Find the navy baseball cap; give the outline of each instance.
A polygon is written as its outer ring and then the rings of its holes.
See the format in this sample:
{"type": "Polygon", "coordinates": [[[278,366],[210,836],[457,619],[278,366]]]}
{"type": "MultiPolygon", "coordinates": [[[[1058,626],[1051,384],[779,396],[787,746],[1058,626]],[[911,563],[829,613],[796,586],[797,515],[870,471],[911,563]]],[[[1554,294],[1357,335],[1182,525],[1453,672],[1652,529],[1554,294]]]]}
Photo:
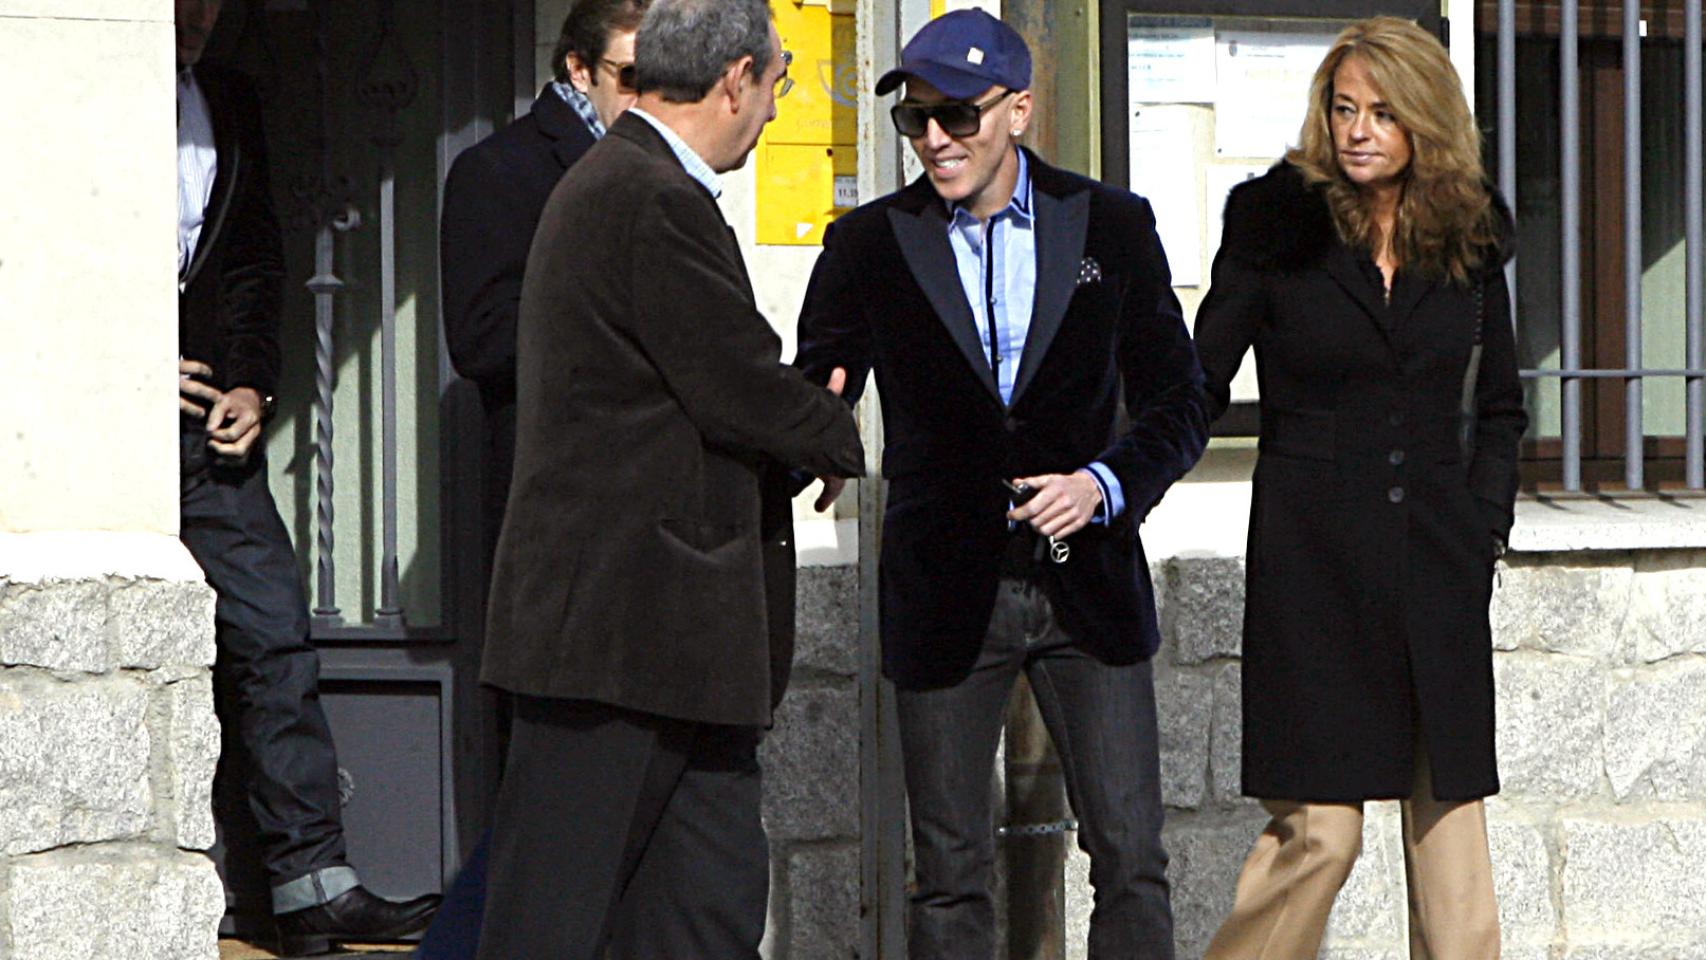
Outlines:
{"type": "Polygon", "coordinates": [[[1014,29],[982,10],[973,8],[949,12],[925,24],[904,47],[900,65],[884,74],[876,83],[875,94],[885,95],[913,77],[926,81],[951,99],[968,99],[995,85],[1013,90],[1027,90],[1031,80],[1031,56],[1025,41],[1014,29]]]}

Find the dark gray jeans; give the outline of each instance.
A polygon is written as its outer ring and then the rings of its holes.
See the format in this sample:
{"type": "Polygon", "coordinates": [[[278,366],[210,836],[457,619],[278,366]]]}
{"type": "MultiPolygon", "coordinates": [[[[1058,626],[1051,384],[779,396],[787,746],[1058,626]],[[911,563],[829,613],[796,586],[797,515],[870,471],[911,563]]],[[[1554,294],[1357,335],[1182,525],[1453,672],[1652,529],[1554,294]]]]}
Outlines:
{"type": "Polygon", "coordinates": [[[1020,671],[1029,677],[1044,722],[1063,764],[1069,800],[1079,821],[1078,844],[1089,856],[1094,899],[1087,945],[1090,960],[1173,960],[1173,926],[1163,844],[1156,711],[1150,662],[1110,667],[1079,651],[1055,621],[1052,605],[1038,588],[1022,580],[1003,579],[983,647],[968,677],[950,688],[897,692],[900,733],[915,850],[916,888],[912,895],[909,960],[990,960],[994,953],[994,913],[991,892],[995,847],[990,792],[992,769],[1007,701],[1020,671]]]}
{"type": "Polygon", "coordinates": [[[260,831],[263,864],[273,888],[273,911],[283,913],[327,902],[359,883],[346,863],[336,756],[331,732],[319,699],[319,653],[310,645],[307,604],[291,542],[268,489],[265,461],[258,450],[245,466],[223,466],[210,462],[201,426],[187,422],[182,431],[181,538],[216,593],[217,658],[213,675],[223,739],[219,778],[236,778],[260,831]]]}

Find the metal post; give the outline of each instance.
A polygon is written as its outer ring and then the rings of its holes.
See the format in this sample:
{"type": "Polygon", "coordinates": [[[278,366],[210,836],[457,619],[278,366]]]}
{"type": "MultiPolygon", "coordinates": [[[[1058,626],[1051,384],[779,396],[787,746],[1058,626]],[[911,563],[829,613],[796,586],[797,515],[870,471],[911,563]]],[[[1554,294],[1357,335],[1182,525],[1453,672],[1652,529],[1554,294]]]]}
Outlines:
{"type": "MultiPolygon", "coordinates": [[[[1706,265],[1706,248],[1703,244],[1702,179],[1702,13],[1700,0],[1690,0],[1683,4],[1685,11],[1685,131],[1686,315],[1686,348],[1688,369],[1697,371],[1706,365],[1706,327],[1703,323],[1703,269],[1706,265]]],[[[1706,487],[1706,380],[1694,374],[1686,379],[1687,412],[1686,421],[1686,483],[1691,490],[1706,487]]]]}
{"type": "Polygon", "coordinates": [[[316,235],[316,274],[306,283],[314,298],[316,311],[315,378],[316,395],[314,406],[317,535],[316,540],[317,579],[313,618],[321,626],[341,626],[342,619],[336,598],[334,539],[333,403],[335,381],[334,358],[334,297],[344,284],[334,273],[333,226],[329,220],[323,220],[316,235]]]}
{"type": "MultiPolygon", "coordinates": [[[[1640,0],[1624,0],[1623,19],[1624,133],[1624,241],[1626,317],[1625,323],[1626,339],[1625,364],[1629,369],[1639,369],[1643,364],[1642,335],[1642,281],[1643,251],[1642,232],[1640,0]]],[[[1626,380],[1625,467],[1625,486],[1631,490],[1640,490],[1644,484],[1644,465],[1643,380],[1636,375],[1626,380]]]]}
{"type": "MultiPolygon", "coordinates": [[[[856,413],[866,453],[867,476],[857,483],[859,506],[859,646],[861,910],[859,957],[869,960],[904,960],[906,949],[906,808],[893,685],[881,677],[880,631],[877,566],[885,501],[884,483],[878,471],[883,441],[881,413],[874,382],[862,396],[856,413]]],[[[901,145],[883,106],[871,92],[877,76],[897,62],[903,35],[903,0],[858,0],[855,17],[859,99],[857,108],[859,196],[866,202],[902,186],[901,145]]]]}
{"type": "MultiPolygon", "coordinates": [[[[1515,0],[1498,0],[1497,74],[1499,181],[1500,190],[1513,216],[1517,213],[1517,124],[1516,49],[1515,0]]],[[[1512,325],[1516,325],[1518,310],[1516,263],[1514,258],[1504,267],[1510,296],[1512,325]]]]}
{"type": "Polygon", "coordinates": [[[1581,368],[1581,262],[1580,80],[1578,62],[1579,0],[1562,0],[1560,7],[1560,71],[1562,283],[1561,328],[1563,378],[1561,382],[1562,401],[1563,489],[1573,492],[1581,490],[1581,449],[1582,443],[1581,380],[1569,375],[1581,368]]]}
{"type": "Polygon", "coordinates": [[[381,295],[382,533],[382,560],[379,601],[375,614],[375,624],[398,626],[403,621],[399,595],[397,495],[396,419],[395,266],[395,170],[389,150],[383,152],[380,180],[381,295]]]}
{"type": "Polygon", "coordinates": [[[321,158],[319,179],[303,189],[316,230],[314,275],[305,283],[315,300],[315,398],[313,410],[315,442],[316,530],[316,589],[312,617],[317,627],[336,627],[344,623],[336,598],[334,498],[335,480],[333,459],[336,297],[344,285],[335,272],[335,233],[357,229],[361,217],[349,199],[350,183],[333,172],[331,149],[332,138],[329,84],[330,57],[323,5],[314,6],[315,40],[315,67],[321,127],[315,145],[321,158]]]}
{"type": "Polygon", "coordinates": [[[397,131],[399,113],[414,101],[419,81],[394,30],[394,0],[387,0],[380,6],[378,35],[358,92],[364,103],[382,113],[377,132],[372,139],[380,151],[381,341],[382,553],[379,598],[374,619],[377,625],[396,627],[403,626],[398,564],[396,396],[396,366],[395,175],[393,152],[402,139],[397,131]]]}

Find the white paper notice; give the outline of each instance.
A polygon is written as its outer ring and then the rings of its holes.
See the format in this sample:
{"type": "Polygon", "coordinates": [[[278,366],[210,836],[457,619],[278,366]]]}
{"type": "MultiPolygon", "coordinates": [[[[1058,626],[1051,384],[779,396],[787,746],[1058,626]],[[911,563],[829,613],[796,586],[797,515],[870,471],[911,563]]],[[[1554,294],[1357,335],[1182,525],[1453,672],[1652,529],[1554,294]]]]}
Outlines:
{"type": "Polygon", "coordinates": [[[1207,223],[1206,249],[1211,259],[1218,250],[1222,239],[1224,209],[1230,191],[1239,184],[1262,175],[1269,169],[1267,164],[1210,164],[1204,171],[1205,219],[1207,223]]]}
{"type": "Polygon", "coordinates": [[[1201,220],[1197,203],[1197,171],[1193,159],[1194,130],[1193,107],[1163,105],[1132,107],[1129,133],[1130,189],[1150,200],[1175,287],[1196,287],[1202,282],[1201,253],[1201,220]]]}
{"type": "Polygon", "coordinates": [[[1133,103],[1210,103],[1215,99],[1216,81],[1215,47],[1212,21],[1205,18],[1144,17],[1132,14],[1128,19],[1128,100],[1133,103]]]}
{"type": "Polygon", "coordinates": [[[1216,155],[1224,157],[1278,159],[1295,141],[1306,113],[1310,81],[1332,42],[1333,33],[1223,31],[1216,38],[1217,97],[1216,102],[1216,155]]]}

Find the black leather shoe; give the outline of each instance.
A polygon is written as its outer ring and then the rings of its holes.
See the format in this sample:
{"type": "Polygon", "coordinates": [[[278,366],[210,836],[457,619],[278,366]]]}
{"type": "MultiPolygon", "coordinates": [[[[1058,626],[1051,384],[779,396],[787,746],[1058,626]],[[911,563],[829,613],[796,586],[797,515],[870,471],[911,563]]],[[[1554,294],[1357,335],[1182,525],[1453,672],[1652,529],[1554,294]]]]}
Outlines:
{"type": "Polygon", "coordinates": [[[334,943],[344,941],[366,942],[395,940],[425,929],[442,899],[441,895],[431,894],[404,901],[385,900],[358,886],[323,904],[276,916],[277,938],[274,951],[283,957],[303,957],[329,951],[334,943]]]}

